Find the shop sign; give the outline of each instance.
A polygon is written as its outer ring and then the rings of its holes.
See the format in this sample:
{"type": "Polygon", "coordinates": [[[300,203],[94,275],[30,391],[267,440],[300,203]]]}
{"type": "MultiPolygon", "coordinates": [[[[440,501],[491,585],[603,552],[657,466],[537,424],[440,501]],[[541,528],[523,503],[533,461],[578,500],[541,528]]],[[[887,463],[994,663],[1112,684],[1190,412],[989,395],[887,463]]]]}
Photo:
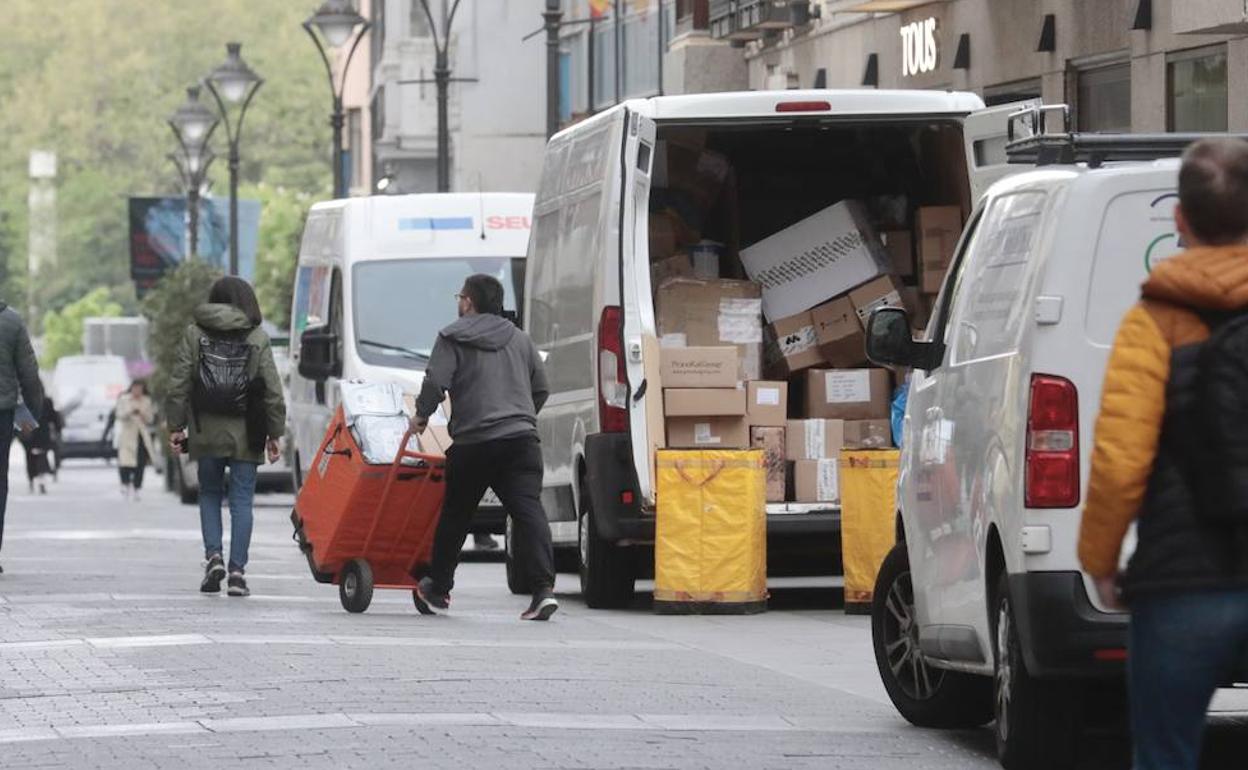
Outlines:
{"type": "Polygon", "coordinates": [[[935,17],[902,25],[900,32],[902,40],[902,75],[908,77],[928,73],[936,70],[939,63],[939,52],[937,36],[938,23],[935,17]]]}

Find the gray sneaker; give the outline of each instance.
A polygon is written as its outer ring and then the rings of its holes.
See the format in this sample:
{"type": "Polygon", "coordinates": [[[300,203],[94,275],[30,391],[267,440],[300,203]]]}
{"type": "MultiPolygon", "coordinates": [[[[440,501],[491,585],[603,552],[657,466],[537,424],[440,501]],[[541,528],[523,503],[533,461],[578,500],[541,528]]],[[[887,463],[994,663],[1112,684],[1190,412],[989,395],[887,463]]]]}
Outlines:
{"type": "Polygon", "coordinates": [[[227,594],[232,597],[246,597],[250,595],[250,592],[242,572],[236,571],[230,573],[227,582],[227,594]]]}
{"type": "Polygon", "coordinates": [[[226,568],[220,555],[215,554],[208,558],[205,568],[205,573],[200,587],[200,591],[206,593],[216,593],[220,591],[221,582],[226,576],[226,568]]]}
{"type": "Polygon", "coordinates": [[[526,611],[521,614],[520,619],[532,621],[548,621],[557,610],[559,606],[551,589],[543,589],[534,594],[531,604],[526,611]]]}

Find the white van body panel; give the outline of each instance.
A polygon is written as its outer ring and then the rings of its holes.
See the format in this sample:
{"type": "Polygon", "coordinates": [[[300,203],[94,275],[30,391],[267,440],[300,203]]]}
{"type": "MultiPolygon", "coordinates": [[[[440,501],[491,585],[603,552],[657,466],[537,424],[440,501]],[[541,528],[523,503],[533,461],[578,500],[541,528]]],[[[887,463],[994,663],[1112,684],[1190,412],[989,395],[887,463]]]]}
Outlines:
{"type": "MultiPolygon", "coordinates": [[[[341,336],[342,379],[399,384],[407,393],[418,393],[423,377],[423,365],[394,366],[362,352],[357,333],[365,298],[356,296],[359,266],[387,262],[403,265],[424,260],[493,258],[516,261],[525,257],[531,223],[533,195],[516,193],[461,193],[363,197],[317,203],[310,211],[300,249],[291,324],[290,412],[294,444],[302,471],[307,471],[340,399],[335,379],[319,385],[298,375],[301,333],[307,328],[327,323],[337,327],[341,336]],[[337,309],[330,309],[336,296],[341,298],[341,317],[332,317],[337,309]]],[[[411,303],[412,312],[419,312],[420,303],[432,303],[448,322],[452,319],[461,279],[434,289],[408,279],[384,287],[393,294],[375,300],[401,309],[411,303]]],[[[434,328],[418,330],[431,346],[441,322],[434,328]]],[[[519,296],[508,296],[508,302],[520,303],[519,296]]],[[[518,294],[512,286],[505,286],[509,295],[518,294]]]]}
{"type": "MultiPolygon", "coordinates": [[[[1149,263],[1177,250],[1172,216],[1178,161],[1097,170],[1068,167],[1031,171],[994,184],[977,209],[957,250],[967,256],[950,271],[937,306],[949,315],[944,327],[945,357],[939,370],[912,373],[902,454],[899,496],[922,636],[947,627],[972,628],[987,659],[981,664],[934,662],[943,666],[982,673],[992,672],[987,570],[992,537],[999,538],[1006,572],[1078,572],[1077,543],[1082,509],[1029,509],[1024,507],[1026,434],[1032,374],[1054,375],[1070,380],[1078,391],[1081,482],[1086,487],[1104,371],[1118,321],[1138,297],[1149,263]],[[1024,553],[1023,528],[1043,530],[1051,545],[1024,553]],[[1016,324],[1017,332],[993,336],[995,320],[1016,324]],[[1026,252],[1011,260],[1011,249],[1026,252]]],[[[1104,611],[1086,574],[1084,586],[1095,607],[1104,611]]],[[[1124,565],[1134,545],[1130,537],[1123,553],[1124,565]]]]}

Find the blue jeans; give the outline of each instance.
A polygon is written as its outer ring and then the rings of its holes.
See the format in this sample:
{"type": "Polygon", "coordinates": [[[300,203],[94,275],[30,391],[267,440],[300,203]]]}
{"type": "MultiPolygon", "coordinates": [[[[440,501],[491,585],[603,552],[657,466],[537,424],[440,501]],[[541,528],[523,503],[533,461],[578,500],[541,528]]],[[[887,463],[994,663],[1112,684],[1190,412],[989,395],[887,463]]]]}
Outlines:
{"type": "Polygon", "coordinates": [[[212,457],[198,459],[199,501],[202,534],[206,557],[223,554],[222,503],[227,465],[230,471],[228,494],[231,524],[230,550],[228,567],[231,572],[245,570],[253,527],[253,505],[258,467],[257,463],[228,458],[212,457]]]}
{"type": "Polygon", "coordinates": [[[1139,597],[1132,600],[1129,639],[1128,681],[1135,770],[1197,770],[1199,761],[1207,710],[1216,689],[1229,681],[1236,665],[1248,652],[1248,589],[1196,591],[1139,597]]]}

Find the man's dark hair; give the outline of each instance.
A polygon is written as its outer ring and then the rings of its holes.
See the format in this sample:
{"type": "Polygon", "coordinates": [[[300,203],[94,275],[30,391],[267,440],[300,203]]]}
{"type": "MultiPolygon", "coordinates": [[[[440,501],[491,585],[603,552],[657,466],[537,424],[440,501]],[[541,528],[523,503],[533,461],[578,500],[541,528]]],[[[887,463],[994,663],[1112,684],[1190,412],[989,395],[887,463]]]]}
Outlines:
{"type": "Polygon", "coordinates": [[[217,280],[210,289],[208,303],[230,305],[243,312],[253,326],[259,326],[262,320],[262,315],[255,292],[247,281],[234,276],[226,276],[217,280]]]}
{"type": "Polygon", "coordinates": [[[503,311],[504,289],[500,281],[488,274],[473,274],[464,281],[463,293],[471,300],[476,312],[484,314],[502,315],[503,311]]]}
{"type": "Polygon", "coordinates": [[[1248,234],[1248,141],[1235,138],[1205,138],[1194,143],[1184,152],[1179,177],[1179,195],[1182,212],[1193,234],[1202,241],[1212,245],[1225,245],[1243,241],[1248,234]]]}

